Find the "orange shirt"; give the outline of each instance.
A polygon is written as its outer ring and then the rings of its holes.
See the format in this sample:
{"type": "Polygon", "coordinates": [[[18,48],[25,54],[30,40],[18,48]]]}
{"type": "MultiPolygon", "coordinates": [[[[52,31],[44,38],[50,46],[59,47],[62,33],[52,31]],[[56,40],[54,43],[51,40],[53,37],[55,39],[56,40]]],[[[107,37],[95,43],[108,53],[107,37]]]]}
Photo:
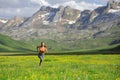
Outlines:
{"type": "Polygon", "coordinates": [[[39,48],[39,52],[42,53],[46,52],[47,50],[48,49],[44,46],[42,47],[41,45],[39,48]]]}

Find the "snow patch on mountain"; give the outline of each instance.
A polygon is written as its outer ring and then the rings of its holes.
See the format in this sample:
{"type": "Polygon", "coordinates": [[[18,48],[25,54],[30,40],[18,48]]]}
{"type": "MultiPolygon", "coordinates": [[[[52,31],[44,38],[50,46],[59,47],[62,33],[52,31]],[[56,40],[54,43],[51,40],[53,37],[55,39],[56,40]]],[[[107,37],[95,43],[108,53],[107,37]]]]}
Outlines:
{"type": "Polygon", "coordinates": [[[111,9],[107,12],[109,13],[113,13],[120,12],[120,9],[111,9]]]}
{"type": "Polygon", "coordinates": [[[120,16],[120,9],[111,9],[107,12],[110,13],[117,15],[115,16],[120,16]]]}
{"type": "Polygon", "coordinates": [[[8,20],[6,20],[0,19],[0,22],[5,23],[7,23],[8,20]]]}
{"type": "Polygon", "coordinates": [[[49,12],[51,13],[47,13],[40,16],[41,18],[50,17],[54,15],[56,13],[54,12],[49,12]]]}
{"type": "Polygon", "coordinates": [[[72,24],[73,24],[77,21],[70,21],[67,23],[72,24]]]}
{"type": "Polygon", "coordinates": [[[39,15],[38,14],[39,18],[45,18],[45,17],[50,15],[50,13],[46,13],[46,14],[39,15]]]}
{"type": "Polygon", "coordinates": [[[49,23],[49,21],[43,21],[44,26],[45,25],[48,25],[49,23]]]}

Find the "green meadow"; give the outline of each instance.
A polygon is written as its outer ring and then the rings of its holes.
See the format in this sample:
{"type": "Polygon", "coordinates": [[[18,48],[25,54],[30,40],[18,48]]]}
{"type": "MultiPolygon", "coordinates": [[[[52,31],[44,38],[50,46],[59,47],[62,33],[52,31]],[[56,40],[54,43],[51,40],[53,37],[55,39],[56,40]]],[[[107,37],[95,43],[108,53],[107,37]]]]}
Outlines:
{"type": "Polygon", "coordinates": [[[120,55],[102,55],[98,54],[100,55],[45,55],[44,61],[43,62],[41,66],[38,66],[39,62],[39,59],[36,54],[36,56],[0,56],[0,80],[120,80],[120,55]]]}
{"type": "MultiPolygon", "coordinates": [[[[25,41],[13,40],[12,38],[0,34],[0,80],[120,80],[120,44],[108,45],[111,41],[113,41],[113,38],[101,38],[97,39],[81,40],[77,40],[74,42],[70,42],[58,41],[41,39],[25,41]],[[49,53],[46,53],[49,55],[45,55],[44,61],[42,65],[43,66],[38,66],[39,62],[39,58],[37,57],[36,48],[43,40],[47,45],[49,53]]],[[[115,37],[114,39],[118,39],[120,37],[115,37]]]]}

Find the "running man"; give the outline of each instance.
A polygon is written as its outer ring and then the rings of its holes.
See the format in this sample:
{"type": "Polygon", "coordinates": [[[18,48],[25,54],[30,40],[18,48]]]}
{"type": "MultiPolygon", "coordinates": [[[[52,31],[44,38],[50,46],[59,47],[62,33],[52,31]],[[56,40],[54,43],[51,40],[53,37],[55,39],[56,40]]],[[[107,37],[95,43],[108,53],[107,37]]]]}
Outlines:
{"type": "Polygon", "coordinates": [[[45,52],[47,52],[47,48],[44,42],[43,43],[42,41],[40,46],[37,46],[38,58],[39,56],[40,60],[39,66],[40,66],[43,60],[45,52]]]}

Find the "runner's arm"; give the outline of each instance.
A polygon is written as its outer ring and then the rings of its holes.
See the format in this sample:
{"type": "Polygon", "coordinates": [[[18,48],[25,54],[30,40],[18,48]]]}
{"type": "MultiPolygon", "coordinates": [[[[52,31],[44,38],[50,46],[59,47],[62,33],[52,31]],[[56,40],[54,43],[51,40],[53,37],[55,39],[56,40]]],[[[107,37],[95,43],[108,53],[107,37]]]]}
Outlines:
{"type": "Polygon", "coordinates": [[[46,49],[46,53],[48,53],[47,47],[46,49]]]}

